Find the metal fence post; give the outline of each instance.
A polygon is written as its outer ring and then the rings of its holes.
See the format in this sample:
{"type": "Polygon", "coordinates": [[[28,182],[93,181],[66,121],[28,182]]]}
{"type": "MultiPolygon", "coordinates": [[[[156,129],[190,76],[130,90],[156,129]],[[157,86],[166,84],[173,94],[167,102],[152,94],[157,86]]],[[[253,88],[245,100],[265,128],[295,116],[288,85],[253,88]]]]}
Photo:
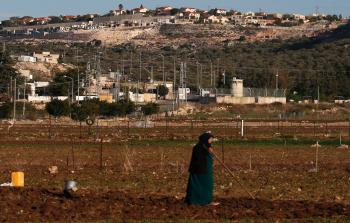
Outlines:
{"type": "Polygon", "coordinates": [[[166,125],[166,139],[168,139],[168,117],[165,117],[166,125]]]}
{"type": "Polygon", "coordinates": [[[127,125],[127,136],[129,139],[130,135],[130,120],[128,120],[127,125]]]}

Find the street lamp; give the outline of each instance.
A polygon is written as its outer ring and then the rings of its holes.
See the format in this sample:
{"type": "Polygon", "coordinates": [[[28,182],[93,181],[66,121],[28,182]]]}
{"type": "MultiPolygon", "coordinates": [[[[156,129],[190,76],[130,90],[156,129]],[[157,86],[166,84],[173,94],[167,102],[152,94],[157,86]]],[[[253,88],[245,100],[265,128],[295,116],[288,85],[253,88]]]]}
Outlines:
{"type": "MultiPolygon", "coordinates": [[[[16,88],[16,78],[14,78],[14,88],[13,95],[14,93],[13,98],[13,122],[17,121],[16,120],[16,99],[17,95],[16,88]]],[[[12,79],[11,80],[12,82],[12,79]]]]}
{"type": "Polygon", "coordinates": [[[166,79],[165,76],[165,58],[163,54],[160,54],[160,55],[162,58],[162,66],[163,80],[164,86],[165,84],[166,79]]]}
{"type": "Polygon", "coordinates": [[[71,99],[71,103],[75,102],[74,101],[74,79],[71,77],[65,75],[64,77],[67,78],[71,79],[72,83],[71,86],[72,84],[71,88],[71,92],[72,94],[71,99]]]}
{"type": "Polygon", "coordinates": [[[279,73],[277,69],[276,78],[276,86],[275,93],[275,97],[277,97],[278,91],[277,93],[278,89],[278,81],[279,73]]]}
{"type": "Polygon", "coordinates": [[[24,92],[23,97],[23,110],[22,113],[23,111],[22,115],[24,120],[25,116],[26,104],[26,91],[27,81],[27,77],[25,77],[24,80],[25,81],[24,84],[24,90],[23,94],[24,92]]]}
{"type": "Polygon", "coordinates": [[[223,81],[225,87],[226,84],[226,74],[224,70],[223,75],[223,81]]]}

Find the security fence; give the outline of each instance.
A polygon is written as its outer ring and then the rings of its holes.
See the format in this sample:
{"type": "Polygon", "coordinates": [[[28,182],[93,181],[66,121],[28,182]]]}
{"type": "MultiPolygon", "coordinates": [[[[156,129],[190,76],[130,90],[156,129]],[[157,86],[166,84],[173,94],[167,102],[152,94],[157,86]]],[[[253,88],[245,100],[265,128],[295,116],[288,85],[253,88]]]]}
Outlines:
{"type": "Polygon", "coordinates": [[[111,120],[98,120],[91,125],[84,123],[63,123],[46,120],[34,123],[17,123],[13,125],[9,123],[4,122],[0,124],[0,140],[32,141],[49,140],[69,140],[72,138],[79,138],[85,142],[95,141],[102,138],[111,142],[118,142],[129,139],[166,139],[171,140],[184,139],[188,140],[192,139],[196,139],[198,135],[206,131],[211,131],[220,138],[231,139],[251,138],[252,139],[262,138],[266,139],[271,138],[288,138],[301,137],[313,139],[346,137],[350,137],[350,122],[347,120],[316,120],[276,119],[272,120],[254,119],[247,120],[235,119],[217,119],[213,120],[185,119],[169,118],[151,119],[142,119],[110,121],[111,120]]]}

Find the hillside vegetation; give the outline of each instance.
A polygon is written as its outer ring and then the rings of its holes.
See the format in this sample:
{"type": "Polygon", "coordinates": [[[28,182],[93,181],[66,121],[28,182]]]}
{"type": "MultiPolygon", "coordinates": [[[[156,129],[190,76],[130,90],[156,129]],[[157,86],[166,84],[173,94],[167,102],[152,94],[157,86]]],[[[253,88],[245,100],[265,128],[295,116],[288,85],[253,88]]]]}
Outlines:
{"type": "Polygon", "coordinates": [[[197,81],[197,74],[202,77],[200,82],[202,87],[210,87],[210,73],[215,74],[216,86],[229,88],[229,79],[235,76],[244,79],[246,87],[275,88],[276,74],[278,74],[278,87],[288,89],[288,95],[296,99],[307,97],[317,98],[318,87],[322,99],[332,99],[338,96],[350,98],[350,25],[348,24],[330,32],[324,33],[312,38],[303,38],[284,40],[280,39],[262,42],[246,42],[243,37],[240,41],[224,42],[215,46],[204,47],[186,43],[176,47],[170,44],[166,46],[159,46],[155,45],[151,48],[146,48],[129,43],[105,48],[97,41],[81,43],[69,43],[33,42],[25,45],[19,42],[8,43],[7,48],[12,54],[45,50],[62,54],[61,62],[68,63],[75,60],[76,47],[79,49],[80,60],[79,64],[83,67],[89,61],[95,66],[96,56],[99,52],[101,56],[101,65],[103,72],[121,70],[132,79],[139,78],[140,56],[141,52],[142,78],[145,81],[150,78],[152,66],[155,79],[162,80],[162,54],[165,59],[165,73],[168,80],[173,80],[174,58],[176,63],[177,81],[179,80],[180,66],[181,62],[187,62],[187,86],[195,88],[197,81]],[[223,84],[222,75],[225,71],[226,77],[226,85],[223,84]]]}

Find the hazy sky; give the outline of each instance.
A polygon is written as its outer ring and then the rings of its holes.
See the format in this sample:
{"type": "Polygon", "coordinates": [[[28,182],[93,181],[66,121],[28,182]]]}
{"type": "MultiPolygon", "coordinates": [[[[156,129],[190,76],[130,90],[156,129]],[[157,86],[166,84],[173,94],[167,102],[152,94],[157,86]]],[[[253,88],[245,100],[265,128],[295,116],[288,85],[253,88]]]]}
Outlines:
{"type": "Polygon", "coordinates": [[[297,12],[305,14],[314,13],[318,7],[319,12],[333,14],[342,14],[345,16],[350,16],[350,4],[349,0],[214,0],[178,0],[174,1],[166,0],[144,0],[142,1],[136,0],[59,0],[0,0],[0,19],[4,19],[13,16],[22,16],[26,15],[33,16],[64,15],[73,14],[96,13],[103,14],[116,7],[120,3],[121,3],[128,8],[136,7],[143,3],[145,7],[152,8],[159,6],[168,5],[175,7],[187,6],[188,7],[195,7],[203,9],[214,8],[216,7],[246,11],[259,11],[259,9],[269,12],[277,12],[290,13],[297,12]]]}

